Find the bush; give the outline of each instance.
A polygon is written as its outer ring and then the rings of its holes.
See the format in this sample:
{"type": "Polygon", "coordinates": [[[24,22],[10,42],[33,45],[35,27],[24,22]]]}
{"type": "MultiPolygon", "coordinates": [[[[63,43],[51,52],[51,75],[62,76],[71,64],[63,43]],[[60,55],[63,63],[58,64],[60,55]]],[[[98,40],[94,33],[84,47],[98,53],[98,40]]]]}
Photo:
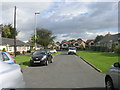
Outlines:
{"type": "Polygon", "coordinates": [[[6,53],[6,49],[4,47],[2,51],[5,51],[6,53]]]}
{"type": "Polygon", "coordinates": [[[92,45],[91,50],[96,51],[102,52],[106,52],[111,51],[107,49],[109,48],[102,46],[93,46],[92,45]]]}
{"type": "Polygon", "coordinates": [[[17,50],[16,55],[20,55],[20,52],[18,51],[17,50]]]}
{"type": "Polygon", "coordinates": [[[31,53],[31,50],[27,50],[27,53],[31,53]]]}
{"type": "Polygon", "coordinates": [[[120,48],[116,48],[115,47],[114,52],[120,54],[120,48]]]}

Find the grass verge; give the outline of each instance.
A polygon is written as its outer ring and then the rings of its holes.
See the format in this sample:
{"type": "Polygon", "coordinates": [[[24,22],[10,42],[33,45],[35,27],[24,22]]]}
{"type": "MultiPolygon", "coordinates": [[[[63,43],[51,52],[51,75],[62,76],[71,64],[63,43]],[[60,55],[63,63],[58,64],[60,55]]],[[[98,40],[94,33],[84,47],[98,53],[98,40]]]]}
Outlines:
{"type": "Polygon", "coordinates": [[[103,72],[101,73],[105,73],[110,69],[108,68],[116,62],[118,62],[118,58],[120,58],[120,56],[117,55],[119,54],[107,53],[95,52],[81,51],[82,52],[77,52],[77,55],[81,57],[88,62],[94,66],[98,69],[99,69],[103,72]]]}

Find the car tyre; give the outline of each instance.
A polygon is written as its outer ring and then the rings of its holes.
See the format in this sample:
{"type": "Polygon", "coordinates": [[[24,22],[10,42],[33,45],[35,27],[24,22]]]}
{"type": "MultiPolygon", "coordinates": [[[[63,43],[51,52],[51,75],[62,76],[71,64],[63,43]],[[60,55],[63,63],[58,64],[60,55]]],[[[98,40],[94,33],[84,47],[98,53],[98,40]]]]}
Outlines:
{"type": "Polygon", "coordinates": [[[34,66],[34,64],[32,63],[30,63],[30,66],[34,66]]]}
{"type": "Polygon", "coordinates": [[[48,62],[49,63],[47,59],[45,65],[48,66],[48,62]]]}
{"type": "Polygon", "coordinates": [[[106,90],[114,90],[114,88],[113,83],[111,78],[107,78],[106,81],[106,90]]]}
{"type": "Polygon", "coordinates": [[[53,57],[50,62],[51,63],[53,63],[53,57]]]}

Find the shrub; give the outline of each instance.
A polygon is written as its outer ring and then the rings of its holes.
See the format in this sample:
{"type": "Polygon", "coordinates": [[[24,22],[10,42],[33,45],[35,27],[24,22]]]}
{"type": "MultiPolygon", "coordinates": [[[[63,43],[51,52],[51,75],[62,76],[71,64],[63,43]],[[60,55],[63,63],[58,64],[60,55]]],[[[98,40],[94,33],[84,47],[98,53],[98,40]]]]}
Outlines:
{"type": "Polygon", "coordinates": [[[4,47],[2,51],[5,51],[6,53],[6,49],[4,47]]]}
{"type": "Polygon", "coordinates": [[[116,48],[115,47],[114,52],[120,54],[120,48],[116,48]]]}
{"type": "Polygon", "coordinates": [[[16,55],[20,55],[20,52],[18,51],[17,50],[16,55]]]}

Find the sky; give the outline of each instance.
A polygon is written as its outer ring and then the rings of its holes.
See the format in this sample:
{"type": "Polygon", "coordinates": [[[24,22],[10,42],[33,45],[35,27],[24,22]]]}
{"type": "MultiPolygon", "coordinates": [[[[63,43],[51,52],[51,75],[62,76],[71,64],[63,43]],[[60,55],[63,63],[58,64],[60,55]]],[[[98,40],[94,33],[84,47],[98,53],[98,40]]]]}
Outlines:
{"type": "Polygon", "coordinates": [[[45,1],[39,0],[41,1],[35,0],[2,0],[4,1],[0,1],[0,24],[12,24],[13,26],[13,22],[14,6],[18,7],[17,8],[17,29],[19,32],[17,39],[24,41],[28,40],[34,35],[35,25],[35,13],[37,12],[41,13],[36,15],[36,27],[40,29],[43,28],[50,30],[51,30],[56,37],[55,41],[60,41],[65,40],[76,39],[80,38],[84,40],[93,39],[98,35],[104,35],[108,33],[109,31],[111,34],[115,34],[118,33],[118,0],[71,0],[43,0],[45,1]]]}

